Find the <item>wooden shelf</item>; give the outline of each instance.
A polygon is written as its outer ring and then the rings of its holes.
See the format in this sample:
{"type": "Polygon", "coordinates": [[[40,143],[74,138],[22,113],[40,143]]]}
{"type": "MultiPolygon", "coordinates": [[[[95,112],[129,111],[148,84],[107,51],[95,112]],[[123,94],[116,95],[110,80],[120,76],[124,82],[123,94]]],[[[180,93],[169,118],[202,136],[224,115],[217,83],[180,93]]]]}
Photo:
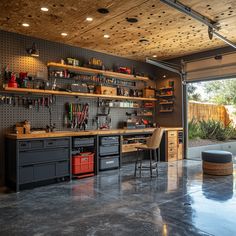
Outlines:
{"type": "Polygon", "coordinates": [[[167,95],[158,95],[159,98],[166,97],[173,97],[174,95],[173,94],[169,95],[165,94],[167,95]]]}
{"type": "Polygon", "coordinates": [[[173,90],[175,88],[173,87],[163,87],[161,88],[157,89],[159,90],[173,90]]]}
{"type": "Polygon", "coordinates": [[[150,115],[152,114],[145,114],[147,115],[143,114],[137,114],[137,117],[144,117],[144,116],[148,117],[152,117],[153,115],[154,114],[150,115]]]}
{"type": "Polygon", "coordinates": [[[160,110],[160,113],[169,113],[173,112],[173,110],[160,110]]]}
{"type": "Polygon", "coordinates": [[[170,105],[174,104],[173,100],[172,102],[159,102],[159,105],[170,105]]]}
{"type": "Polygon", "coordinates": [[[50,95],[65,96],[75,96],[91,98],[106,98],[120,100],[129,100],[148,101],[157,101],[157,99],[152,98],[134,97],[119,96],[111,95],[94,94],[90,93],[86,93],[70,92],[63,91],[47,90],[34,89],[22,88],[16,88],[6,87],[5,89],[4,87],[4,91],[16,93],[23,93],[42,94],[50,95]]]}
{"type": "Polygon", "coordinates": [[[108,77],[118,78],[133,81],[144,81],[148,82],[149,80],[149,78],[148,77],[136,76],[127,74],[117,73],[119,72],[106,71],[95,69],[83,67],[67,65],[62,64],[58,63],[50,62],[46,65],[49,67],[55,67],[70,70],[76,71],[84,73],[97,74],[101,74],[108,77]]]}
{"type": "Polygon", "coordinates": [[[135,147],[139,147],[143,145],[144,144],[140,143],[136,142],[138,143],[124,144],[122,146],[122,153],[126,153],[133,152],[137,151],[137,148],[135,147]]]}

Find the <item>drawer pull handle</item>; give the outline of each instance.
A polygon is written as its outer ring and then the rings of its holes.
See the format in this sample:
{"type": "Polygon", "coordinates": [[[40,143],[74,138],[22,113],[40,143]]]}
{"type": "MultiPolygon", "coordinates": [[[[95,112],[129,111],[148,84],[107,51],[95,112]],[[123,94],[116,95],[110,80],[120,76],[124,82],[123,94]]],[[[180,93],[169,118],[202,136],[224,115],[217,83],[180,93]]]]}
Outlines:
{"type": "Polygon", "coordinates": [[[54,143],[53,142],[49,142],[48,145],[53,145],[54,143]]]}
{"type": "Polygon", "coordinates": [[[24,143],[20,145],[22,146],[20,147],[26,147],[26,144],[24,143]]]}
{"type": "Polygon", "coordinates": [[[106,164],[113,164],[115,162],[113,161],[106,161],[106,164]]]}

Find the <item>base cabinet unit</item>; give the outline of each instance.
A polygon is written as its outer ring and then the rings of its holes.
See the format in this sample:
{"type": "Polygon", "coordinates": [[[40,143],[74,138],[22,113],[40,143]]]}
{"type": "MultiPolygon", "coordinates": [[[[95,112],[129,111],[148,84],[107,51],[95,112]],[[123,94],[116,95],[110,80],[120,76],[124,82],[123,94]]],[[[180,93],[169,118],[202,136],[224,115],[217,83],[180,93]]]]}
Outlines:
{"type": "Polygon", "coordinates": [[[33,139],[29,140],[15,140],[7,139],[6,144],[6,185],[18,191],[25,188],[29,188],[34,187],[38,185],[42,185],[53,182],[67,179],[71,179],[71,156],[70,152],[71,148],[71,142],[69,137],[67,138],[47,138],[36,140],[33,139]]]}
{"type": "Polygon", "coordinates": [[[84,137],[73,137],[72,140],[72,173],[73,177],[78,178],[82,178],[90,176],[97,174],[96,161],[96,155],[97,151],[96,150],[97,148],[95,144],[96,142],[96,136],[86,136],[84,137]]]}
{"type": "Polygon", "coordinates": [[[173,161],[182,160],[183,158],[183,131],[181,130],[167,130],[169,131],[165,131],[161,142],[161,149],[160,147],[161,155],[161,161],[166,161],[170,162],[173,161]]]}
{"type": "Polygon", "coordinates": [[[99,157],[98,155],[99,161],[99,170],[104,171],[104,170],[115,169],[120,167],[120,148],[120,136],[99,136],[99,157]]]}

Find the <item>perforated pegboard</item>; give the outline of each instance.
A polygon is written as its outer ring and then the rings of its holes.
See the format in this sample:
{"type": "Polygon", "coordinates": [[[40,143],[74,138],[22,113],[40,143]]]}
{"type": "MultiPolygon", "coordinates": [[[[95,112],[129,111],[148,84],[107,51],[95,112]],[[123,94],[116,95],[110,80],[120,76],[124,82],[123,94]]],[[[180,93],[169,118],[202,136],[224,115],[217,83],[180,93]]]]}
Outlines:
{"type": "MultiPolygon", "coordinates": [[[[139,62],[95,52],[88,50],[57,43],[16,34],[3,31],[0,31],[0,67],[2,68],[7,65],[8,65],[10,71],[21,72],[27,72],[33,76],[40,72],[47,80],[48,76],[47,62],[59,62],[61,58],[72,57],[78,58],[82,61],[88,60],[89,58],[94,57],[101,59],[107,67],[111,68],[115,65],[120,66],[127,66],[131,67],[135,65],[138,70],[149,74],[154,78],[156,70],[152,66],[139,62]],[[35,42],[40,54],[39,58],[31,57],[27,55],[26,49],[32,46],[33,42],[35,42]]],[[[35,108],[30,109],[20,106],[21,107],[10,105],[0,104],[0,143],[1,147],[0,154],[0,185],[4,182],[3,178],[4,174],[4,137],[6,133],[10,131],[13,125],[17,122],[27,120],[31,122],[32,127],[37,128],[44,127],[50,123],[49,108],[40,108],[39,111],[35,108]]],[[[56,104],[52,106],[52,122],[55,123],[58,130],[64,130],[63,122],[64,122],[65,103],[69,102],[78,103],[89,102],[89,116],[88,129],[95,129],[97,124],[92,122],[97,113],[97,99],[84,99],[72,97],[56,97],[56,104]]],[[[120,123],[126,119],[126,113],[127,109],[115,109],[111,109],[112,124],[112,128],[118,128],[120,123]]],[[[2,75],[1,77],[0,84],[2,84],[2,75]]]]}

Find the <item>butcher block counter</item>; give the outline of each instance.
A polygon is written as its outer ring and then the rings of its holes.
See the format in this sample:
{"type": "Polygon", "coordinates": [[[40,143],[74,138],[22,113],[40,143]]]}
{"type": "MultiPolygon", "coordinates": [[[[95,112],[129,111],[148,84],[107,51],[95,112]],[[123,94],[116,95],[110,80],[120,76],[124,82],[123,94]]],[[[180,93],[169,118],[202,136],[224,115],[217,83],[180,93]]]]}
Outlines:
{"type": "MultiPolygon", "coordinates": [[[[41,133],[21,134],[14,134],[10,133],[5,136],[9,139],[14,139],[18,140],[25,139],[29,139],[48,138],[71,137],[80,136],[87,136],[106,135],[121,135],[126,134],[145,133],[151,133],[156,129],[154,128],[146,128],[142,129],[122,129],[102,130],[97,130],[77,131],[60,131],[45,133],[41,133]]],[[[161,127],[166,131],[180,131],[184,129],[180,127],[161,127]]]]}

